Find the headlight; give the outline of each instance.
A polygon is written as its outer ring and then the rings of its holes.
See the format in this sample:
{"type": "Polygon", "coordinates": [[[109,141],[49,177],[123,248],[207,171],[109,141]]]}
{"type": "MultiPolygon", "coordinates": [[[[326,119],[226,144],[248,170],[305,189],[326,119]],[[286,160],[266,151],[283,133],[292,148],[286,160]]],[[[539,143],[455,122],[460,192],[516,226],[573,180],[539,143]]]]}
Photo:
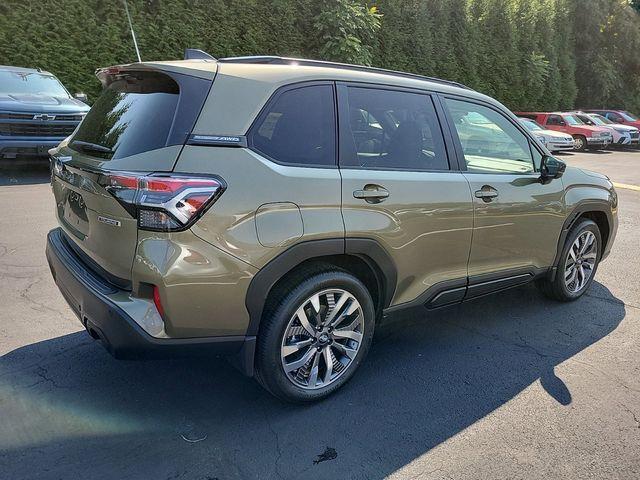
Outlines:
{"type": "Polygon", "coordinates": [[[536,137],[540,142],[542,145],[546,145],[547,143],[546,138],[543,136],[536,136],[536,137]]]}
{"type": "Polygon", "coordinates": [[[616,191],[614,187],[612,186],[609,192],[610,194],[610,202],[613,208],[617,208],[618,204],[618,196],[616,191]]]}

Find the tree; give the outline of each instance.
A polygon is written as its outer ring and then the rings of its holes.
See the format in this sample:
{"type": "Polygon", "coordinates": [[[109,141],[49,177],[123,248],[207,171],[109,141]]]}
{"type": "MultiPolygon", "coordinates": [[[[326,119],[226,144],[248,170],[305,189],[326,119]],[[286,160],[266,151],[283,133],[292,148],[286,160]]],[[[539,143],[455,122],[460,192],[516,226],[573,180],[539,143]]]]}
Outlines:
{"type": "Polygon", "coordinates": [[[380,28],[381,16],[375,6],[369,8],[357,1],[351,0],[331,0],[324,3],[321,11],[315,16],[313,24],[321,47],[319,52],[324,59],[356,64],[371,65],[372,61],[372,44],[376,34],[380,28]]]}
{"type": "MultiPolygon", "coordinates": [[[[127,0],[143,60],[181,59],[185,48],[201,48],[216,57],[243,55],[276,55],[315,58],[370,65],[455,80],[496,98],[515,110],[555,110],[579,107],[619,107],[640,113],[640,0],[328,0],[322,3],[311,0],[127,0]]],[[[0,0],[0,64],[42,68],[57,74],[71,92],[84,91],[94,100],[101,88],[94,75],[95,68],[137,61],[121,0],[0,0]]]]}

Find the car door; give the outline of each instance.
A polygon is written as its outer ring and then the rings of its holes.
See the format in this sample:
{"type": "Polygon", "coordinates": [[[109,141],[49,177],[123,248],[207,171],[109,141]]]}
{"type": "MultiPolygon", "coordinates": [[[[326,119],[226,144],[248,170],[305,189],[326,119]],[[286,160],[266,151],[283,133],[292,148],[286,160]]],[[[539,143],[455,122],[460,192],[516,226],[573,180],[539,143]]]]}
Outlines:
{"type": "Polygon", "coordinates": [[[485,280],[494,282],[493,287],[497,289],[511,282],[527,281],[530,276],[543,271],[553,263],[560,233],[564,219],[563,185],[561,180],[554,180],[546,184],[539,181],[539,169],[543,154],[519,125],[500,110],[487,104],[458,97],[448,97],[443,100],[448,115],[458,154],[473,193],[474,211],[473,238],[468,268],[470,289],[467,296],[487,292],[488,284],[476,289],[472,286],[485,280]],[[474,142],[469,141],[469,132],[473,132],[474,142]]]}
{"type": "Polygon", "coordinates": [[[375,240],[388,252],[397,270],[397,282],[391,305],[405,304],[409,302],[424,303],[432,300],[444,290],[459,289],[438,298],[437,302],[447,303],[461,299],[466,284],[468,255],[470,250],[473,221],[473,207],[468,182],[457,168],[451,168],[445,139],[437,111],[440,107],[428,93],[377,86],[340,83],[338,87],[340,145],[339,157],[342,180],[342,208],[348,247],[350,239],[363,237],[375,240]]]}

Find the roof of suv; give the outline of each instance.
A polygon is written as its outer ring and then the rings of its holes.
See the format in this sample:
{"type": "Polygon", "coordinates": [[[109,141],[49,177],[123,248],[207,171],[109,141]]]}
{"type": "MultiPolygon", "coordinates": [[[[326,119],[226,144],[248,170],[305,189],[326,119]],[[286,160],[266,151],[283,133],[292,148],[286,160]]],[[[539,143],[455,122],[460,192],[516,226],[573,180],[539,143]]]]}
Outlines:
{"type": "Polygon", "coordinates": [[[111,69],[140,70],[151,69],[189,75],[211,80],[215,78],[216,88],[212,89],[206,100],[192,134],[208,135],[212,132],[239,135],[244,135],[265,103],[279,88],[305,82],[332,81],[380,85],[462,96],[502,107],[503,111],[508,112],[507,108],[494,99],[458,83],[407,73],[360,66],[312,60],[262,56],[264,57],[238,57],[218,59],[193,58],[184,60],[143,62],[104,68],[96,72],[101,80],[108,78],[111,69]],[[233,115],[220,115],[220,112],[233,112],[233,115]]]}
{"type": "Polygon", "coordinates": [[[224,63],[238,63],[280,65],[298,66],[298,65],[319,67],[324,68],[335,68],[347,70],[373,73],[410,78],[444,84],[458,87],[468,89],[465,85],[452,81],[405,72],[373,67],[325,61],[273,56],[248,56],[244,57],[232,57],[219,59],[218,61],[224,63]]]}
{"type": "Polygon", "coordinates": [[[212,78],[216,73],[251,80],[276,83],[325,79],[385,84],[453,93],[462,93],[485,98],[489,98],[459,83],[451,81],[404,72],[383,69],[379,68],[314,60],[272,56],[249,56],[247,57],[232,57],[213,60],[196,59],[169,61],[155,61],[130,64],[125,67],[134,68],[138,65],[177,71],[184,73],[198,71],[200,76],[212,78]]]}

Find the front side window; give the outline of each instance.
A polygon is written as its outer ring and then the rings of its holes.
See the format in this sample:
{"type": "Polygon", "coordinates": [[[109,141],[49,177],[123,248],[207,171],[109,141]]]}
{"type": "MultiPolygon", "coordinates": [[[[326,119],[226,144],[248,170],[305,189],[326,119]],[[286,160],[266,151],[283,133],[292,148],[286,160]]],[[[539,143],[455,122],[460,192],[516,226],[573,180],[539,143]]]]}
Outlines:
{"type": "Polygon", "coordinates": [[[329,85],[312,85],[283,91],[261,116],[249,135],[250,146],[279,163],[300,166],[335,166],[335,120],[333,87],[329,85]]]}
{"type": "Polygon", "coordinates": [[[433,103],[430,96],[422,94],[373,88],[347,87],[348,122],[341,122],[341,166],[363,168],[424,171],[429,170],[449,170],[444,141],[433,103]]]}
{"type": "Polygon", "coordinates": [[[529,140],[523,133],[504,116],[490,108],[470,102],[450,99],[446,99],[446,104],[452,118],[463,152],[468,171],[479,173],[526,173],[535,172],[529,140]]]}

